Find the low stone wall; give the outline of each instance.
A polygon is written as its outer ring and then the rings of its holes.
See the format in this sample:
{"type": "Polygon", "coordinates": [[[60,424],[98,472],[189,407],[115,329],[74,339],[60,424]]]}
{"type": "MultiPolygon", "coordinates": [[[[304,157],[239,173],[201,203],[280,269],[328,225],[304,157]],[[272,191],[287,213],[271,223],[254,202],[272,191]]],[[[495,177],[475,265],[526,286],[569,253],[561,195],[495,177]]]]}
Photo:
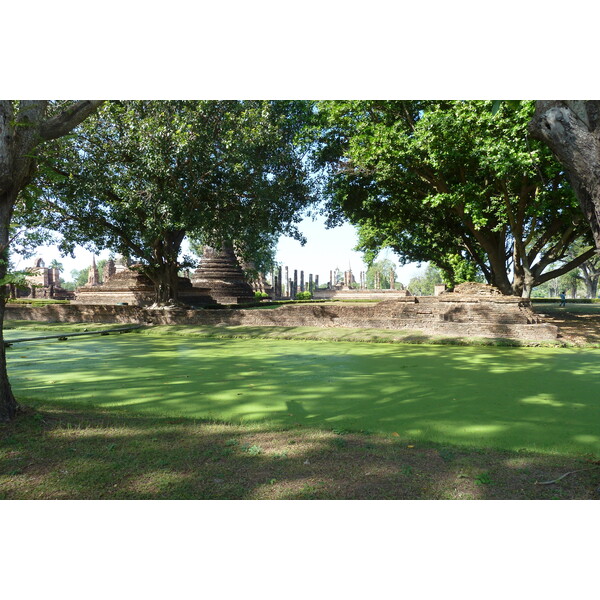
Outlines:
{"type": "Polygon", "coordinates": [[[409,296],[409,292],[405,290],[381,289],[383,290],[340,290],[320,289],[314,291],[313,296],[316,299],[322,299],[367,300],[380,301],[392,299],[403,298],[409,296]]]}
{"type": "Polygon", "coordinates": [[[73,322],[206,325],[289,326],[333,327],[419,330],[429,334],[468,337],[497,337],[534,340],[557,339],[558,330],[556,326],[541,322],[531,309],[529,302],[516,298],[501,297],[483,300],[476,297],[453,297],[449,294],[438,297],[415,298],[411,297],[371,304],[301,304],[259,309],[150,310],[136,306],[82,305],[48,305],[41,308],[7,304],[6,318],[58,322],[73,322]]]}

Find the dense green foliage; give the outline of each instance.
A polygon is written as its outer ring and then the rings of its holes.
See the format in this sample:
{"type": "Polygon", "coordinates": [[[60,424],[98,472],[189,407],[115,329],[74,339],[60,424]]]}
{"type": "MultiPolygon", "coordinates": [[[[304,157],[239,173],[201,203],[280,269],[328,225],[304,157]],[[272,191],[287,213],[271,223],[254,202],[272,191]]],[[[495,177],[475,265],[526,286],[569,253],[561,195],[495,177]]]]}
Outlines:
{"type": "Polygon", "coordinates": [[[428,265],[423,274],[412,277],[408,284],[408,289],[412,295],[421,296],[432,296],[434,293],[434,286],[443,284],[444,280],[442,272],[432,265],[428,265]]]}
{"type": "MultiPolygon", "coordinates": [[[[590,246],[589,228],[583,220],[576,200],[558,164],[545,146],[527,138],[526,128],[533,111],[533,104],[525,102],[502,106],[495,115],[487,102],[431,101],[332,101],[319,104],[324,134],[318,158],[329,173],[325,188],[333,220],[346,218],[359,227],[359,246],[371,261],[383,247],[393,248],[403,262],[432,262],[445,273],[450,283],[474,279],[479,273],[505,293],[529,295],[533,287],[560,274],[545,269],[551,264],[563,258],[573,240],[582,239],[590,246]]],[[[592,255],[588,250],[560,269],[565,272],[592,255]]]]}
{"type": "Polygon", "coordinates": [[[393,275],[394,282],[396,277],[396,266],[390,259],[383,259],[372,262],[365,273],[366,285],[367,289],[375,289],[377,282],[379,285],[379,289],[390,289],[391,280],[393,275]]]}
{"type": "Polygon", "coordinates": [[[301,291],[296,294],[296,300],[311,300],[312,298],[312,293],[309,291],[301,291]]]}
{"type": "Polygon", "coordinates": [[[60,230],[64,237],[62,249],[70,252],[76,242],[94,249],[109,248],[143,265],[143,270],[155,284],[159,302],[177,297],[177,270],[192,263],[179,257],[182,240],[189,235],[216,246],[227,240],[239,241],[241,250],[252,249],[258,238],[283,233],[300,237],[294,225],[300,218],[300,211],[313,200],[298,140],[302,129],[313,114],[307,102],[261,101],[126,101],[107,103],[68,140],[56,145],[54,158],[46,160],[43,176],[37,181],[43,206],[39,212],[46,227],[60,230]]]}

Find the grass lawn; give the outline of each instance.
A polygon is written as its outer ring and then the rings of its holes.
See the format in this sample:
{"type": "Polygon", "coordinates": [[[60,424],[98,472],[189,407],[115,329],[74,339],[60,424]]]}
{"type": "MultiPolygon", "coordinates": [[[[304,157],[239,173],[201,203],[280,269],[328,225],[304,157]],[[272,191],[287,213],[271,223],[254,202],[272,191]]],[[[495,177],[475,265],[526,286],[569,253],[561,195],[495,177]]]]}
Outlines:
{"type": "MultiPolygon", "coordinates": [[[[123,334],[20,343],[6,349],[12,385],[25,413],[12,424],[0,426],[0,499],[80,498],[143,499],[595,499],[599,492],[600,422],[597,403],[599,349],[592,348],[456,346],[415,333],[352,329],[157,327],[123,334]]],[[[4,333],[7,339],[117,328],[113,325],[12,322],[4,333]]]]}
{"type": "MultiPolygon", "coordinates": [[[[136,414],[221,420],[237,423],[264,423],[275,427],[290,426],[395,434],[407,440],[516,451],[600,456],[600,407],[598,401],[600,349],[534,347],[530,348],[477,347],[326,341],[210,337],[215,333],[199,328],[157,328],[140,333],[17,344],[6,351],[14,391],[22,403],[51,400],[85,409],[123,407],[136,414]]],[[[7,330],[7,338],[24,337],[22,330],[7,330]]],[[[243,336],[240,327],[234,335],[243,336]]]]}
{"type": "Polygon", "coordinates": [[[536,302],[534,298],[531,303],[536,312],[543,313],[552,316],[559,316],[565,314],[600,316],[600,303],[578,303],[574,301],[568,301],[564,307],[559,306],[559,300],[554,303],[550,303],[536,302]]]}

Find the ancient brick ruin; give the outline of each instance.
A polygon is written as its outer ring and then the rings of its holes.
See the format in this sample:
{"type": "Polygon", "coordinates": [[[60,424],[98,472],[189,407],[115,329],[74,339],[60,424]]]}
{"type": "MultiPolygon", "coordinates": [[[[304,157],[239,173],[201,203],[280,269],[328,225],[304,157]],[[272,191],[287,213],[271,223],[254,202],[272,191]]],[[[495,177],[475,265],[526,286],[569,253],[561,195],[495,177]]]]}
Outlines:
{"type": "MultiPolygon", "coordinates": [[[[140,271],[141,265],[129,265],[123,258],[118,261],[108,260],[104,266],[103,275],[103,283],[99,282],[98,272],[94,259],[87,284],[77,289],[74,304],[99,305],[122,305],[145,306],[153,304],[155,300],[155,290],[152,281],[140,271]]],[[[189,279],[180,277],[178,293],[181,301],[191,305],[204,305],[215,304],[215,300],[210,296],[208,289],[192,285],[189,279]]]]}
{"type": "Polygon", "coordinates": [[[129,267],[126,262],[121,260],[118,267],[113,260],[108,260],[103,271],[103,284],[99,282],[98,273],[94,259],[86,285],[76,289],[75,304],[100,305],[107,304],[111,305],[122,304],[137,305],[141,306],[151,304],[154,300],[155,295],[153,283],[144,275],[137,270],[129,267]]]}
{"type": "Polygon", "coordinates": [[[11,285],[10,296],[17,298],[28,298],[68,300],[75,298],[73,292],[65,290],[61,287],[60,276],[60,272],[58,268],[47,268],[42,258],[38,258],[34,260],[34,265],[25,269],[26,273],[25,277],[26,287],[11,285]]]}
{"type": "Polygon", "coordinates": [[[466,284],[436,297],[420,297],[408,296],[380,302],[355,304],[347,303],[327,303],[286,305],[267,310],[245,309],[192,310],[178,309],[166,311],[155,311],[133,306],[93,306],[53,305],[36,308],[17,306],[7,306],[7,318],[75,322],[208,325],[289,326],[368,328],[416,331],[432,335],[459,337],[482,337],[536,340],[552,340],[557,338],[558,330],[555,325],[545,323],[532,311],[530,300],[512,296],[503,296],[497,289],[481,284],[466,284]]]}
{"type": "Polygon", "coordinates": [[[254,290],[247,280],[235,254],[232,244],[224,244],[220,250],[206,246],[198,269],[195,270],[191,277],[191,281],[194,287],[208,289],[211,297],[219,303],[224,304],[242,304],[254,301],[254,290]]]}

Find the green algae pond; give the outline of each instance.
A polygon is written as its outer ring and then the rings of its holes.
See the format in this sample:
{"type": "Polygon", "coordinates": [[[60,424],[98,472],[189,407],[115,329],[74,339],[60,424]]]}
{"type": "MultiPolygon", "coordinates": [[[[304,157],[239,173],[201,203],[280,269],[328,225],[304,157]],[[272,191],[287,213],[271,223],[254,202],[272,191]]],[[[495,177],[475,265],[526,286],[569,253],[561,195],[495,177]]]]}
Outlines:
{"type": "MultiPolygon", "coordinates": [[[[468,446],[560,453],[600,455],[600,349],[533,347],[471,347],[446,345],[220,338],[161,333],[79,337],[62,341],[50,340],[18,343],[6,350],[10,377],[16,397],[24,404],[51,400],[61,404],[111,407],[176,417],[205,418],[236,422],[265,421],[275,426],[310,426],[326,429],[383,432],[416,441],[444,442],[468,446]]],[[[32,336],[31,328],[6,330],[6,340],[32,336]]]]}

